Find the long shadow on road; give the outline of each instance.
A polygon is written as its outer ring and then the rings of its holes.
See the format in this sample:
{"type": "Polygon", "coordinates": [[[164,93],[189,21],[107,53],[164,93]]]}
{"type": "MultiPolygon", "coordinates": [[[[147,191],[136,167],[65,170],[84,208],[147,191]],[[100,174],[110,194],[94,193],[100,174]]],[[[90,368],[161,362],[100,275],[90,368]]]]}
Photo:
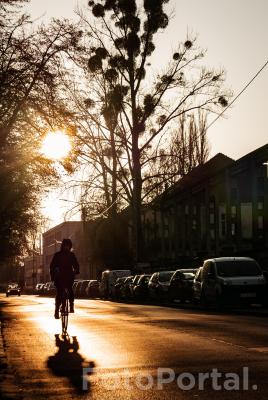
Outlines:
{"type": "Polygon", "coordinates": [[[78,351],[79,349],[79,344],[75,336],[62,336],[56,333],[55,338],[55,343],[57,348],[57,352],[52,356],[49,357],[47,361],[47,367],[51,370],[54,375],[63,377],[67,377],[69,381],[77,393],[82,394],[87,394],[90,389],[90,383],[88,378],[93,372],[95,365],[93,361],[88,361],[84,359],[78,351]],[[83,383],[86,379],[86,385],[84,382],[84,389],[83,387],[83,383]],[[84,367],[87,370],[83,370],[84,367]],[[83,371],[85,372],[83,375],[83,371]]]}

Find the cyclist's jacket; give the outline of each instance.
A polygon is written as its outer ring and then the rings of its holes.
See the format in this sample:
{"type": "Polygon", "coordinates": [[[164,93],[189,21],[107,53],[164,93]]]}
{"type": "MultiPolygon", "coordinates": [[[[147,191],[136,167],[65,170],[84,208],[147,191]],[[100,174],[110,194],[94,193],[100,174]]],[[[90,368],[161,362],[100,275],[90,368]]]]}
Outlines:
{"type": "Polygon", "coordinates": [[[50,270],[51,280],[63,283],[69,283],[73,281],[75,274],[79,274],[79,264],[76,257],[74,253],[70,251],[62,251],[56,252],[54,255],[50,265],[50,270]]]}

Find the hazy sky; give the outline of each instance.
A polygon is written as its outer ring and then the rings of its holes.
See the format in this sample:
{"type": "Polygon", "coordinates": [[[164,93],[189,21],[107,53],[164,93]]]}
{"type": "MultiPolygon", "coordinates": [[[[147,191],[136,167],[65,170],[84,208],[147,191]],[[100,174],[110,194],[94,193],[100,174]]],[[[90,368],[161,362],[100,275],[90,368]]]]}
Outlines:
{"type": "MultiPolygon", "coordinates": [[[[154,58],[155,68],[163,66],[162,62],[167,60],[179,41],[184,40],[188,33],[198,35],[198,44],[207,49],[207,55],[204,59],[204,64],[215,68],[222,67],[226,70],[227,74],[226,86],[231,88],[235,96],[244,87],[268,59],[268,25],[267,21],[268,13],[268,0],[171,0],[168,6],[169,13],[173,11],[173,16],[168,27],[157,40],[157,52],[154,58]]],[[[221,118],[209,129],[208,133],[211,146],[211,156],[220,151],[236,159],[262,145],[268,142],[268,104],[267,100],[268,84],[268,65],[263,71],[227,112],[225,118],[221,118]]],[[[88,4],[86,0],[31,0],[28,10],[36,17],[44,15],[41,19],[48,20],[52,17],[65,17],[72,18],[74,14],[73,10],[77,4],[84,6],[88,4]]]]}

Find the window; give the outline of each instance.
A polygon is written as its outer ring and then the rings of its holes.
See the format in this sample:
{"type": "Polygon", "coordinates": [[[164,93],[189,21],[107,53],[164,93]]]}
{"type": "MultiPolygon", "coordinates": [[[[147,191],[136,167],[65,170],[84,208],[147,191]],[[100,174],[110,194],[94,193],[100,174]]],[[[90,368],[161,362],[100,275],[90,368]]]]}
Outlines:
{"type": "Polygon", "coordinates": [[[264,190],[264,186],[265,180],[264,182],[264,177],[258,177],[257,186],[258,186],[258,190],[259,192],[263,192],[264,190]]]}
{"type": "Polygon", "coordinates": [[[262,275],[262,272],[259,266],[255,261],[247,260],[235,260],[229,261],[221,261],[216,263],[216,265],[217,271],[219,276],[224,277],[230,277],[251,276],[257,276],[262,275]]]}
{"type": "Polygon", "coordinates": [[[231,217],[234,218],[236,217],[237,211],[237,207],[236,206],[232,206],[231,209],[231,217]]]}
{"type": "Polygon", "coordinates": [[[258,216],[258,228],[259,230],[263,230],[263,216],[258,216]]]}
{"type": "Polygon", "coordinates": [[[263,202],[262,201],[258,201],[257,208],[259,211],[262,210],[263,210],[263,202]]]}
{"type": "Polygon", "coordinates": [[[214,209],[215,204],[214,203],[213,201],[210,201],[209,206],[210,209],[214,209]]]}
{"type": "Polygon", "coordinates": [[[221,238],[224,238],[226,235],[226,205],[224,204],[220,204],[219,207],[219,234],[221,238]]]}
{"type": "Polygon", "coordinates": [[[215,222],[215,217],[214,213],[210,213],[210,224],[214,224],[215,222]]]}
{"type": "Polygon", "coordinates": [[[245,239],[251,239],[252,237],[252,217],[253,219],[252,212],[252,203],[241,203],[241,227],[242,237],[245,239]]]}
{"type": "Polygon", "coordinates": [[[236,225],[237,224],[233,223],[231,225],[231,235],[234,236],[236,235],[236,225]]]}
{"type": "Polygon", "coordinates": [[[215,238],[215,233],[214,229],[211,229],[210,232],[210,237],[213,241],[215,238]]]}

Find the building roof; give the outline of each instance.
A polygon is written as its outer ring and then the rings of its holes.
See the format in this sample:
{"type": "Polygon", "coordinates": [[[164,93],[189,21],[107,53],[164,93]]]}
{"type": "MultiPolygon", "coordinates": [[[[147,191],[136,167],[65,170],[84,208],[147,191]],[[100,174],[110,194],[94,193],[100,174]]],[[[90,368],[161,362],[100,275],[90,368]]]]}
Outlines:
{"type": "Polygon", "coordinates": [[[195,185],[198,184],[207,179],[214,176],[234,163],[236,162],[231,158],[221,153],[218,153],[213,157],[205,163],[196,167],[189,173],[183,177],[176,183],[171,187],[166,190],[161,196],[160,194],[160,199],[167,196],[172,195],[180,191],[182,191],[195,185]]]}
{"type": "Polygon", "coordinates": [[[262,146],[243,156],[236,161],[237,164],[247,160],[247,159],[252,158],[256,159],[258,161],[267,162],[268,160],[268,143],[262,146]]]}
{"type": "Polygon", "coordinates": [[[82,221],[65,221],[51,228],[50,229],[43,233],[43,235],[47,235],[47,234],[52,232],[56,230],[57,230],[65,225],[74,225],[81,224],[84,222],[82,221]]]}

